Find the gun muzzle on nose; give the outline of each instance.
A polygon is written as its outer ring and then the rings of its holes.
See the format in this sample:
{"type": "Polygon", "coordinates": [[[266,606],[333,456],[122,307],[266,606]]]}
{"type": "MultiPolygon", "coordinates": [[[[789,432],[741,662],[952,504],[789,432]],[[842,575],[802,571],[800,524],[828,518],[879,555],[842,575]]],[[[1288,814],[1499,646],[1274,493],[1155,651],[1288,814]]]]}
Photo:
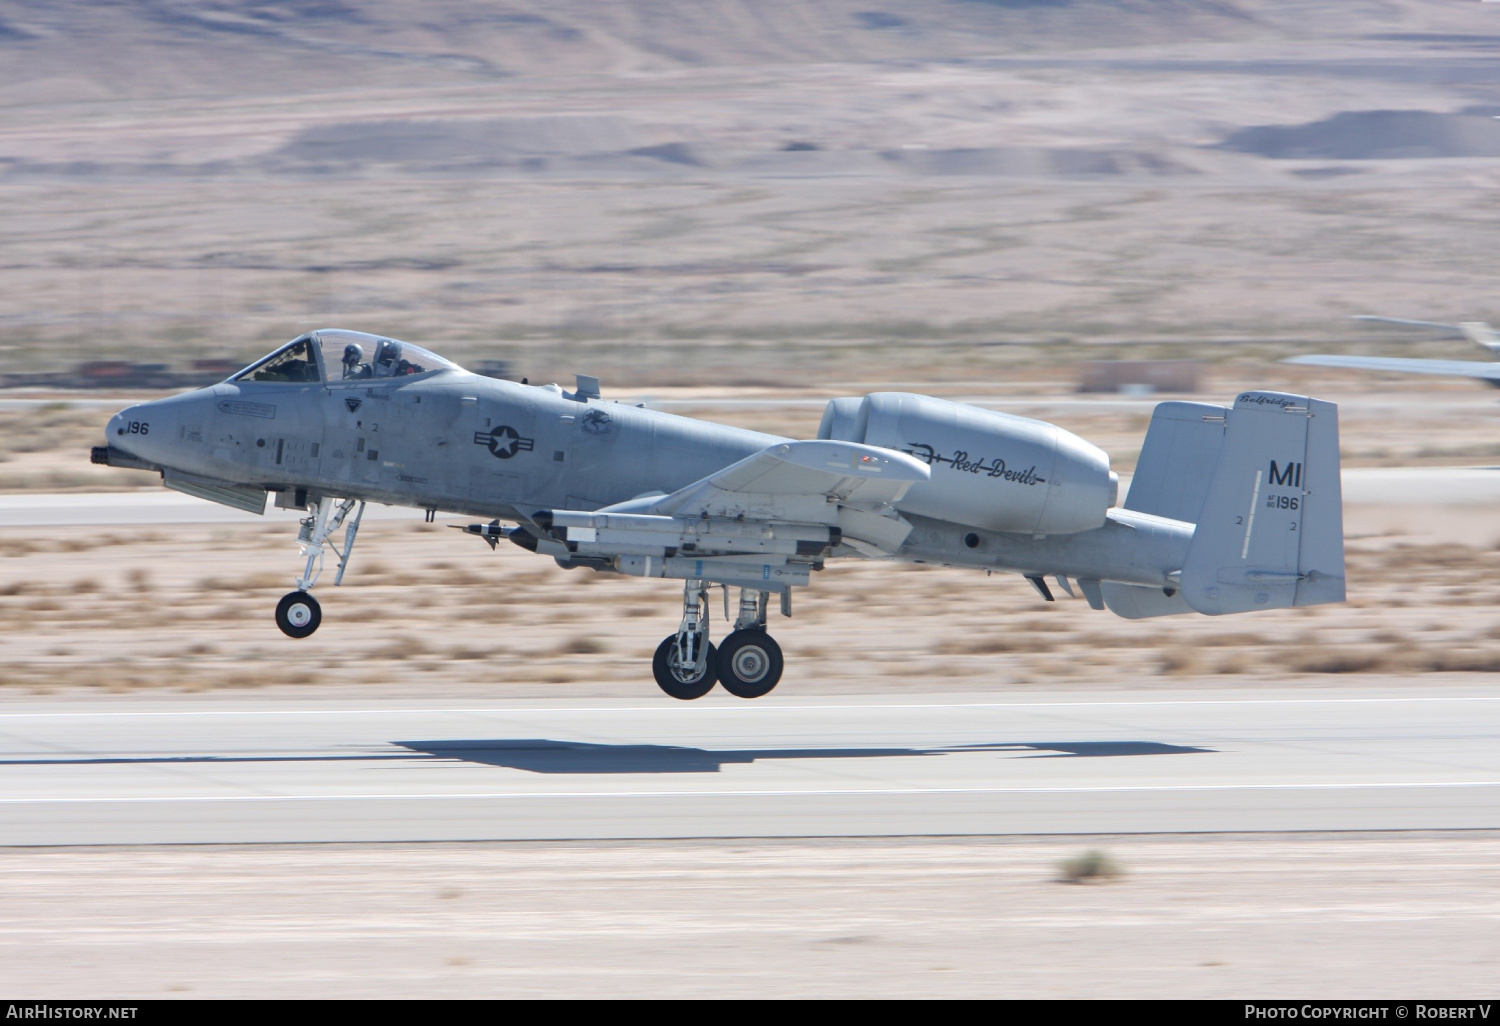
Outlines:
{"type": "Polygon", "coordinates": [[[144,406],[138,405],[126,409],[113,416],[106,425],[106,445],[91,447],[91,463],[129,469],[160,470],[159,465],[137,454],[138,444],[131,444],[150,437],[150,422],[142,414],[144,406]]]}

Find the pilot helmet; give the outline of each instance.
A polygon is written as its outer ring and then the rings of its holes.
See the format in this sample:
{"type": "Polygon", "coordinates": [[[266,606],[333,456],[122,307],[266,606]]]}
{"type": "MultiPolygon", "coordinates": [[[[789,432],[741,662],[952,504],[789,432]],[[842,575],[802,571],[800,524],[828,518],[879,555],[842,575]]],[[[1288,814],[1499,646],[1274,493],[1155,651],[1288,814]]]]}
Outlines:
{"type": "Polygon", "coordinates": [[[377,345],[374,360],[376,366],[382,374],[389,374],[401,357],[401,344],[391,340],[382,340],[377,345]]]}
{"type": "Polygon", "coordinates": [[[363,352],[360,346],[354,343],[349,343],[344,347],[342,361],[345,366],[354,366],[361,362],[363,358],[363,352]]]}

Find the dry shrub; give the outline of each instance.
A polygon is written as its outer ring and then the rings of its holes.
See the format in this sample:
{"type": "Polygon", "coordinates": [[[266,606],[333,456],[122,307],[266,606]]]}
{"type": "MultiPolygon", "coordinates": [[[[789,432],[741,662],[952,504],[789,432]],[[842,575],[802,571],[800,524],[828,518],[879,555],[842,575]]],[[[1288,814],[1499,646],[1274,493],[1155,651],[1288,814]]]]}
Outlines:
{"type": "Polygon", "coordinates": [[[1371,646],[1355,647],[1316,647],[1304,648],[1299,645],[1290,659],[1289,668],[1295,672],[1310,673],[1357,673],[1399,669],[1402,662],[1402,654],[1392,649],[1371,646]]]}
{"type": "Polygon", "coordinates": [[[92,578],[80,578],[73,583],[70,590],[75,594],[90,594],[98,591],[100,587],[98,581],[92,578]]]}
{"type": "Polygon", "coordinates": [[[222,678],[219,683],[223,686],[233,688],[257,688],[265,686],[268,681],[260,675],[243,672],[234,672],[222,678]]]}
{"type": "Polygon", "coordinates": [[[373,658],[399,661],[427,654],[429,650],[421,639],[409,636],[403,636],[370,653],[373,658]]]}
{"type": "Polygon", "coordinates": [[[1469,546],[1454,544],[1432,545],[1398,545],[1380,554],[1373,560],[1382,571],[1430,570],[1437,568],[1470,570],[1484,555],[1481,551],[1469,546]]]}
{"type": "Polygon", "coordinates": [[[1054,639],[1029,637],[1021,632],[962,637],[955,640],[940,639],[932,643],[931,650],[939,654],[964,654],[981,655],[1020,652],[1044,652],[1053,650],[1054,639]]]}
{"type": "Polygon", "coordinates": [[[605,651],[605,645],[596,637],[589,635],[577,635],[564,642],[562,648],[564,652],[571,654],[597,654],[605,651]]]}
{"type": "Polygon", "coordinates": [[[136,592],[148,592],[153,589],[150,572],[146,569],[137,567],[127,571],[126,580],[129,586],[136,592]]]}
{"type": "Polygon", "coordinates": [[[648,617],[656,615],[657,610],[648,606],[633,606],[626,608],[623,612],[623,616],[630,618],[639,618],[648,617]]]}
{"type": "Polygon", "coordinates": [[[1199,654],[1197,650],[1191,647],[1183,645],[1175,645],[1169,648],[1163,649],[1161,653],[1160,672],[1172,675],[1184,675],[1196,672],[1199,668],[1199,654]]]}
{"type": "Polygon", "coordinates": [[[201,578],[198,582],[198,587],[203,590],[239,592],[277,589],[284,590],[291,588],[293,575],[289,571],[281,573],[262,572],[239,577],[215,577],[201,578]]]}
{"type": "Polygon", "coordinates": [[[1201,646],[1224,647],[1254,647],[1266,644],[1267,640],[1263,635],[1247,632],[1229,632],[1224,633],[1204,635],[1195,639],[1196,644],[1201,646]]]}
{"type": "Polygon", "coordinates": [[[1415,656],[1414,661],[1417,669],[1428,672],[1468,672],[1491,673],[1500,672],[1500,653],[1469,649],[1443,649],[1441,650],[1424,650],[1415,656]]]}
{"type": "Polygon", "coordinates": [[[478,661],[488,659],[491,654],[489,650],[465,646],[458,646],[449,650],[448,658],[458,661],[478,661]]]}
{"type": "Polygon", "coordinates": [[[1158,646],[1161,639],[1144,630],[1136,629],[1127,629],[1121,632],[1106,630],[1093,631],[1074,636],[1072,646],[1081,649],[1123,649],[1154,648],[1158,646]]]}
{"type": "Polygon", "coordinates": [[[1060,867],[1061,875],[1059,881],[1076,884],[1113,881],[1124,874],[1118,864],[1108,853],[1098,849],[1090,849],[1061,863],[1060,867]]]}

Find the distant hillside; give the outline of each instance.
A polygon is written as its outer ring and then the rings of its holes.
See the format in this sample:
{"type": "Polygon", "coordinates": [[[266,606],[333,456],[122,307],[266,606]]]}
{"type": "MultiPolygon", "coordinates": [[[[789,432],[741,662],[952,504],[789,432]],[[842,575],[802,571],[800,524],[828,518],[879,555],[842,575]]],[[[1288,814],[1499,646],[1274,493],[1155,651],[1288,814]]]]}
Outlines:
{"type": "Polygon", "coordinates": [[[1257,0],[607,0],[546,0],[479,3],[450,0],[291,0],[281,3],[227,0],[143,0],[107,4],[92,0],[0,0],[0,104],[116,97],[259,95],[358,86],[458,83],[497,77],[627,73],[702,66],[950,58],[995,54],[1279,35],[1286,31],[1348,31],[1351,22],[1368,26],[1388,22],[1407,5],[1369,2],[1273,4],[1257,0]]]}

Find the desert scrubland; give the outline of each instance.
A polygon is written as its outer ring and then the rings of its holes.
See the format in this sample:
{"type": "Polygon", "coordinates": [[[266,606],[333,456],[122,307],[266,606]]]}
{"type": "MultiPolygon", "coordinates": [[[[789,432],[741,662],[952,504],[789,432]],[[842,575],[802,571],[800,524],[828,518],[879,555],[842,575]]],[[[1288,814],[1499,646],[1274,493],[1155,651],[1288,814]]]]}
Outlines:
{"type": "MultiPolygon", "coordinates": [[[[160,0],[120,6],[0,0],[0,372],[64,368],[84,359],[252,358],[312,327],[338,325],[411,339],[465,362],[502,358],[533,382],[601,374],[607,398],[690,401],[675,411],[806,437],[827,397],[891,387],[991,400],[1080,432],[1131,470],[1150,404],[1074,396],[1079,359],[1189,357],[1206,364],[1199,398],[1220,402],[1247,385],[1302,389],[1340,402],[1345,467],[1492,465],[1500,454],[1500,402],[1478,384],[1287,368],[1275,359],[1320,350],[1481,359],[1464,343],[1352,321],[1357,314],[1500,322],[1493,272],[1500,180],[1500,8],[1474,1],[910,0],[277,4],[160,0]]],[[[115,995],[869,994],[1143,996],[1459,994],[1493,989],[1494,837],[1107,839],[1127,875],[1098,887],[1054,882],[1073,841],[839,844],[158,849],[6,852],[2,979],[15,992],[73,996],[97,984],[115,995]]],[[[645,660],[679,615],[675,586],[557,568],[550,560],[423,523],[367,524],[342,589],[322,588],[324,627],[300,643],[276,632],[270,611],[298,567],[290,513],[237,525],[6,528],[0,537],[0,704],[111,693],[486,695],[655,695],[645,660]]],[[[1349,603],[1247,616],[1126,622],[1073,600],[1044,605],[1021,579],[936,568],[832,564],[774,628],[788,655],[785,692],[1390,685],[1489,683],[1500,670],[1500,526],[1491,509],[1403,493],[1348,506],[1349,603]]],[[[108,410],[49,392],[36,407],[0,407],[0,492],[99,491],[157,487],[149,476],[87,465],[108,410]]]]}
{"type": "Polygon", "coordinates": [[[1487,999],[1493,985],[1495,837],[1487,835],[1394,835],[862,840],[385,846],[214,847],[13,851],[0,864],[0,889],[7,911],[0,979],[32,994],[119,997],[748,997],[1246,998],[1250,995],[1306,1000],[1487,999]],[[1104,845],[1124,875],[1108,883],[1067,884],[1061,867],[1092,844],[1104,845]]]}

